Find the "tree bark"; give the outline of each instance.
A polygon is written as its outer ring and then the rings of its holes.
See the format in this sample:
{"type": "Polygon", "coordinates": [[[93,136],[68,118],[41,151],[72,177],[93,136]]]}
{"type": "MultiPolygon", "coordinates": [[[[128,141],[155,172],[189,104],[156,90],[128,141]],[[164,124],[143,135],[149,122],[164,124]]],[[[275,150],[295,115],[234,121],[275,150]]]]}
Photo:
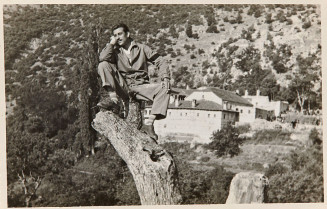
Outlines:
{"type": "Polygon", "coordinates": [[[176,166],[173,158],[167,151],[162,149],[157,143],[148,136],[137,129],[140,118],[140,109],[138,103],[130,103],[127,119],[123,119],[109,111],[100,111],[96,116],[92,123],[93,128],[99,133],[107,138],[118,153],[126,163],[134,179],[140,198],[142,205],[160,205],[179,204],[181,201],[181,197],[178,185],[178,176],[176,166]]]}
{"type": "Polygon", "coordinates": [[[29,178],[28,176],[27,178],[22,170],[22,176],[21,176],[18,174],[19,179],[22,184],[24,190],[25,198],[25,207],[30,207],[32,198],[35,194],[41,183],[42,179],[39,177],[36,179],[30,174],[29,178]]]}

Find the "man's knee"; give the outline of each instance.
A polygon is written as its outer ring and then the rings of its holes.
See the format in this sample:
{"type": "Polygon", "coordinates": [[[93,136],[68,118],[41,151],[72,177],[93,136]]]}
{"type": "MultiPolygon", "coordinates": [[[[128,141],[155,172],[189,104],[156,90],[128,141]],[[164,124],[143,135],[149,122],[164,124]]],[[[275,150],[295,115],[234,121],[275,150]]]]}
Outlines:
{"type": "Polygon", "coordinates": [[[115,72],[116,68],[115,65],[106,61],[103,61],[99,63],[98,67],[98,71],[99,73],[105,71],[111,72],[109,73],[115,72]]]}

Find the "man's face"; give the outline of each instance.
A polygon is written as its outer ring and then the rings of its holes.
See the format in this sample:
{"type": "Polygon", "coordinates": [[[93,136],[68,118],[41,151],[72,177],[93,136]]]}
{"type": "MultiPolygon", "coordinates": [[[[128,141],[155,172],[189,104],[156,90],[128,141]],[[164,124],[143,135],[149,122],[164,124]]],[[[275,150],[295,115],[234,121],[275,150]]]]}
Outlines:
{"type": "Polygon", "coordinates": [[[129,37],[129,32],[125,33],[122,27],[118,28],[113,31],[114,36],[117,40],[117,44],[120,46],[124,46],[126,44],[129,37]]]}

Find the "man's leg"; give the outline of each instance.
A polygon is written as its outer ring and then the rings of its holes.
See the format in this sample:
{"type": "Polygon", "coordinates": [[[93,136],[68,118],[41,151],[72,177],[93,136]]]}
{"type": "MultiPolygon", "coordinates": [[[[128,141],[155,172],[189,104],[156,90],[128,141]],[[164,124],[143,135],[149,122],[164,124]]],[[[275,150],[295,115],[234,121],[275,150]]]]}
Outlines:
{"type": "Polygon", "coordinates": [[[131,90],[136,93],[138,98],[141,99],[153,101],[153,103],[151,111],[149,118],[145,119],[144,124],[141,129],[142,130],[148,133],[148,135],[156,140],[158,139],[158,137],[155,133],[154,131],[153,124],[155,120],[164,119],[166,116],[169,103],[169,101],[170,95],[166,93],[166,89],[164,88],[159,84],[142,84],[144,85],[134,86],[136,87],[131,87],[131,90]]]}
{"type": "Polygon", "coordinates": [[[101,100],[101,101],[96,105],[105,109],[112,110],[116,113],[120,112],[119,111],[119,107],[117,95],[124,100],[128,100],[128,93],[127,87],[125,83],[119,75],[116,66],[113,64],[105,61],[100,63],[99,64],[98,69],[98,73],[100,76],[102,81],[102,85],[104,88],[108,93],[108,95],[101,100]]]}
{"type": "Polygon", "coordinates": [[[153,101],[152,109],[151,110],[151,114],[154,115],[156,120],[164,119],[166,116],[169,103],[170,94],[167,93],[165,88],[164,88],[159,84],[142,84],[144,85],[140,85],[132,87],[130,89],[137,94],[137,98],[143,100],[141,99],[153,101]]]}

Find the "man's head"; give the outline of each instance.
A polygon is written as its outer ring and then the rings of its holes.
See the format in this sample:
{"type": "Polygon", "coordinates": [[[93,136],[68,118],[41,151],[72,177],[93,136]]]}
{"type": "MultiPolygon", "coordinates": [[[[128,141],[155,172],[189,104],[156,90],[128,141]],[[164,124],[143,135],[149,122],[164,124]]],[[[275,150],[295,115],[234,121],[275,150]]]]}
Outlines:
{"type": "Polygon", "coordinates": [[[115,25],[112,29],[113,36],[117,39],[117,44],[121,46],[124,46],[129,40],[130,36],[129,29],[125,24],[121,23],[118,23],[120,24],[115,25]]]}

